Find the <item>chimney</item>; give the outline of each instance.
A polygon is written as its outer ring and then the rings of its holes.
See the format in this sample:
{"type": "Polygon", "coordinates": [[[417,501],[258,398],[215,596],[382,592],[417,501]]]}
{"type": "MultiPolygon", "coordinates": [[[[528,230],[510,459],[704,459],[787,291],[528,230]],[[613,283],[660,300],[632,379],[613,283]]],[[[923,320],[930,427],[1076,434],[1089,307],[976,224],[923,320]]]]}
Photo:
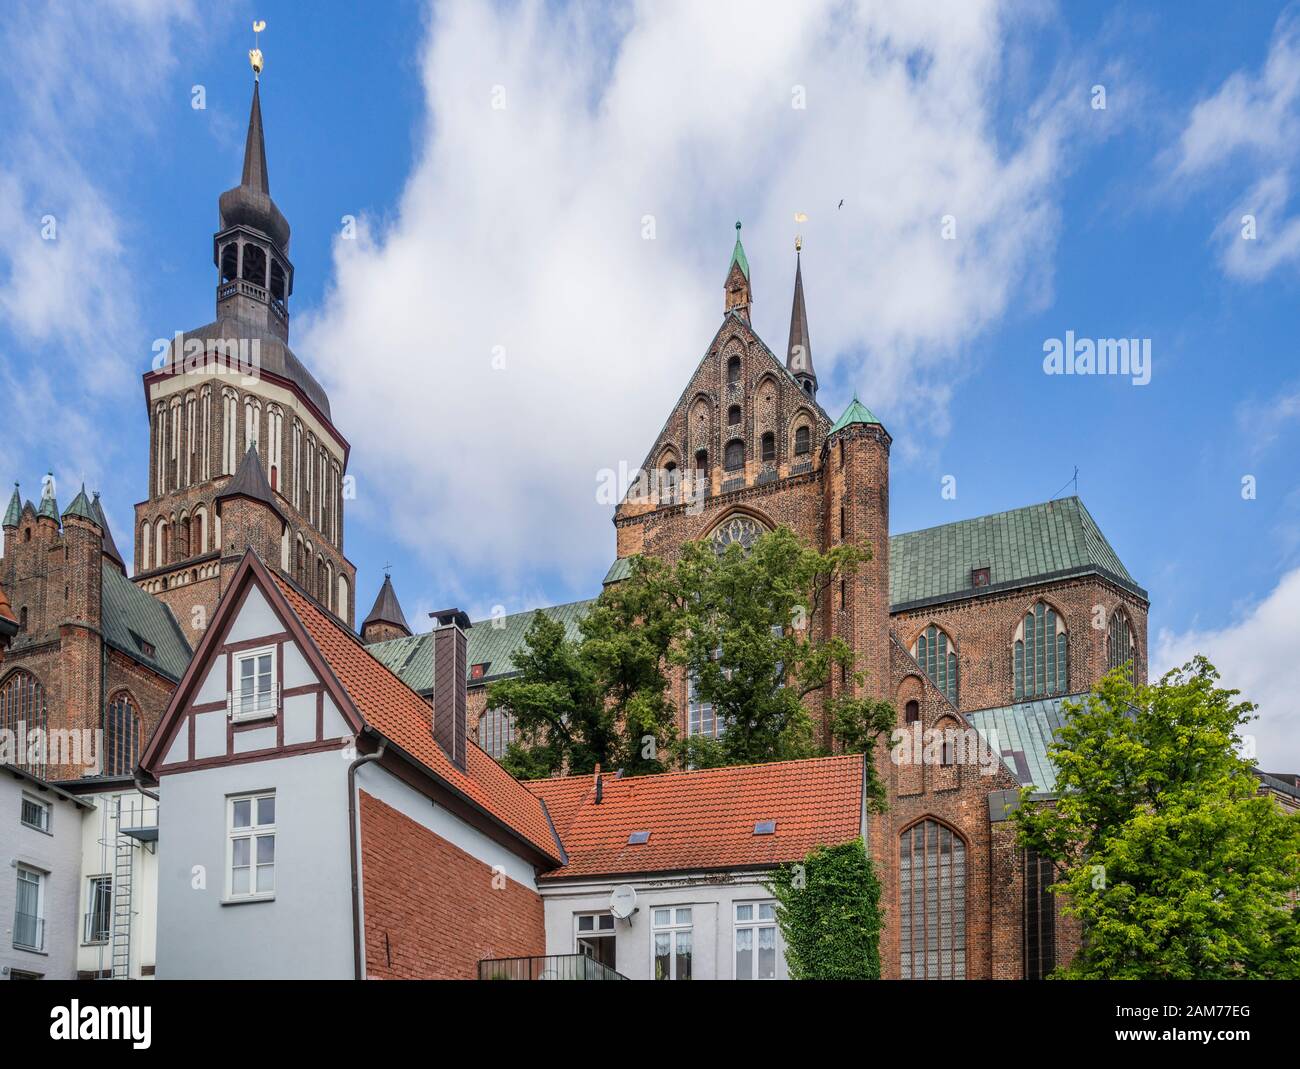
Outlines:
{"type": "Polygon", "coordinates": [[[471,625],[468,616],[461,610],[453,608],[430,613],[436,622],[433,633],[434,659],[433,731],[435,740],[455,766],[463,772],[466,768],[467,742],[467,631],[471,625]]]}

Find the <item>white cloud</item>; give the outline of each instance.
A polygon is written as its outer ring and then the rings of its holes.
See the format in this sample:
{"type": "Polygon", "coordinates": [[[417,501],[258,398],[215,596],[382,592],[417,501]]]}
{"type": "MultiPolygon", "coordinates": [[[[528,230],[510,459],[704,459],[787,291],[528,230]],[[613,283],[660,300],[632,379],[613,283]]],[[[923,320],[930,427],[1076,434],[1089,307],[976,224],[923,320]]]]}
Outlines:
{"type": "MultiPolygon", "coordinates": [[[[456,596],[466,571],[495,578],[506,603],[540,567],[574,583],[614,556],[610,509],[594,500],[598,469],[639,463],[721,320],[722,284],[739,215],[755,287],[755,325],[776,353],[784,350],[793,274],[794,212],[806,211],[804,266],[814,360],[824,383],[837,371],[870,403],[912,426],[944,428],[946,398],[970,341],[1008,310],[1048,291],[1066,127],[1061,84],[1048,85],[1007,124],[998,74],[1016,11],[992,2],[798,5],[647,3],[614,17],[593,6],[443,4],[437,7],[421,62],[427,104],[422,148],[392,220],[364,219],[360,239],[335,241],[333,286],[317,315],[300,318],[295,342],[329,383],[335,416],[353,443],[359,496],[351,515],[392,524],[399,539],[423,554],[435,588],[456,596]],[[939,236],[944,215],[956,217],[957,241],[939,236]],[[653,216],[655,240],[641,239],[645,216],[653,216]],[[504,94],[505,108],[492,109],[494,86],[504,94]],[[801,86],[808,107],[792,108],[801,86]]],[[[1069,89],[1084,101],[1089,82],[1069,89]]]]}
{"type": "Polygon", "coordinates": [[[1259,718],[1244,730],[1256,736],[1257,763],[1266,771],[1279,772],[1300,771],[1300,709],[1295,678],[1296,649],[1300,648],[1300,567],[1285,574],[1272,592],[1233,622],[1221,628],[1173,633],[1162,629],[1153,658],[1153,678],[1190,660],[1195,653],[1204,653],[1222,674],[1221,685],[1242,691],[1242,699],[1257,703],[1259,718]]]}
{"type": "Polygon", "coordinates": [[[1288,214],[1294,177],[1300,161],[1300,10],[1292,6],[1276,22],[1267,58],[1257,74],[1243,70],[1233,73],[1214,94],[1194,106],[1174,152],[1172,173],[1175,180],[1195,179],[1224,170],[1232,163],[1252,177],[1214,234],[1226,273],[1249,282],[1265,278],[1280,266],[1300,260],[1300,215],[1288,214]],[[1253,216],[1255,237],[1245,238],[1245,216],[1253,216]]]}
{"type": "Polygon", "coordinates": [[[0,46],[11,61],[0,70],[0,89],[6,104],[0,123],[0,394],[6,400],[11,442],[0,450],[3,471],[23,476],[27,494],[37,493],[28,450],[41,450],[36,463],[58,463],[61,491],[86,476],[92,484],[109,475],[119,438],[103,431],[120,418],[121,399],[136,397],[138,364],[122,344],[138,327],[138,251],[132,256],[117,193],[103,177],[114,173],[125,135],[147,127],[160,104],[159,88],[175,61],[173,43],[176,29],[193,19],[190,0],[114,0],[97,6],[38,2],[7,5],[0,26],[0,46]],[[112,417],[94,418],[111,402],[117,406],[112,417]],[[58,445],[51,444],[50,427],[60,428],[58,445]]]}

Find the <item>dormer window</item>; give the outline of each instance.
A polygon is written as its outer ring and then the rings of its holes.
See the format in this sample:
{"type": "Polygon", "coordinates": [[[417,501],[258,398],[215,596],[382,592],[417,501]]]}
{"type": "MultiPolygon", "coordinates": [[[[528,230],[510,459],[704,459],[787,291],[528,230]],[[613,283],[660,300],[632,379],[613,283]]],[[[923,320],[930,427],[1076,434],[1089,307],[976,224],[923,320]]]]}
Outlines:
{"type": "Polygon", "coordinates": [[[986,567],[973,569],[971,573],[971,584],[973,588],[987,587],[990,583],[990,569],[986,567]]]}

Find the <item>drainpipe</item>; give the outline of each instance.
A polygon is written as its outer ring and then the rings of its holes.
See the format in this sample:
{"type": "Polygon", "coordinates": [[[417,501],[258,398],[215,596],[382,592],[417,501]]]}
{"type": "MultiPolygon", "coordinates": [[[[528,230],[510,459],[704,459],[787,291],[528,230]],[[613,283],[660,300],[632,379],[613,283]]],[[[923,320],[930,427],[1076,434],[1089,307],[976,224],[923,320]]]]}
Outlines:
{"type": "Polygon", "coordinates": [[[358,865],[358,848],[356,822],[356,772],[360,766],[380,760],[384,755],[388,740],[382,737],[378,749],[371,753],[360,756],[350,763],[347,772],[349,844],[350,850],[351,898],[353,938],[354,979],[359,980],[363,979],[363,969],[361,945],[360,891],[358,865]]]}

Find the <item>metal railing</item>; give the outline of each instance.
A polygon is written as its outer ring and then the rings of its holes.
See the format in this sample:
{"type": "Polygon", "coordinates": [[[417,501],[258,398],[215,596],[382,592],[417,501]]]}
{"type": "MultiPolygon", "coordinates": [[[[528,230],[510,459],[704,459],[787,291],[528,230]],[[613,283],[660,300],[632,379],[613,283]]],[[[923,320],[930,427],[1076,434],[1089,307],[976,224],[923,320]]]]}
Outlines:
{"type": "Polygon", "coordinates": [[[576,953],[564,955],[553,955],[480,960],[478,967],[478,979],[483,980],[627,980],[625,976],[584,954],[576,953]]]}
{"type": "Polygon", "coordinates": [[[34,914],[16,912],[13,931],[13,947],[38,951],[44,951],[44,939],[45,923],[44,919],[34,914]]]}

